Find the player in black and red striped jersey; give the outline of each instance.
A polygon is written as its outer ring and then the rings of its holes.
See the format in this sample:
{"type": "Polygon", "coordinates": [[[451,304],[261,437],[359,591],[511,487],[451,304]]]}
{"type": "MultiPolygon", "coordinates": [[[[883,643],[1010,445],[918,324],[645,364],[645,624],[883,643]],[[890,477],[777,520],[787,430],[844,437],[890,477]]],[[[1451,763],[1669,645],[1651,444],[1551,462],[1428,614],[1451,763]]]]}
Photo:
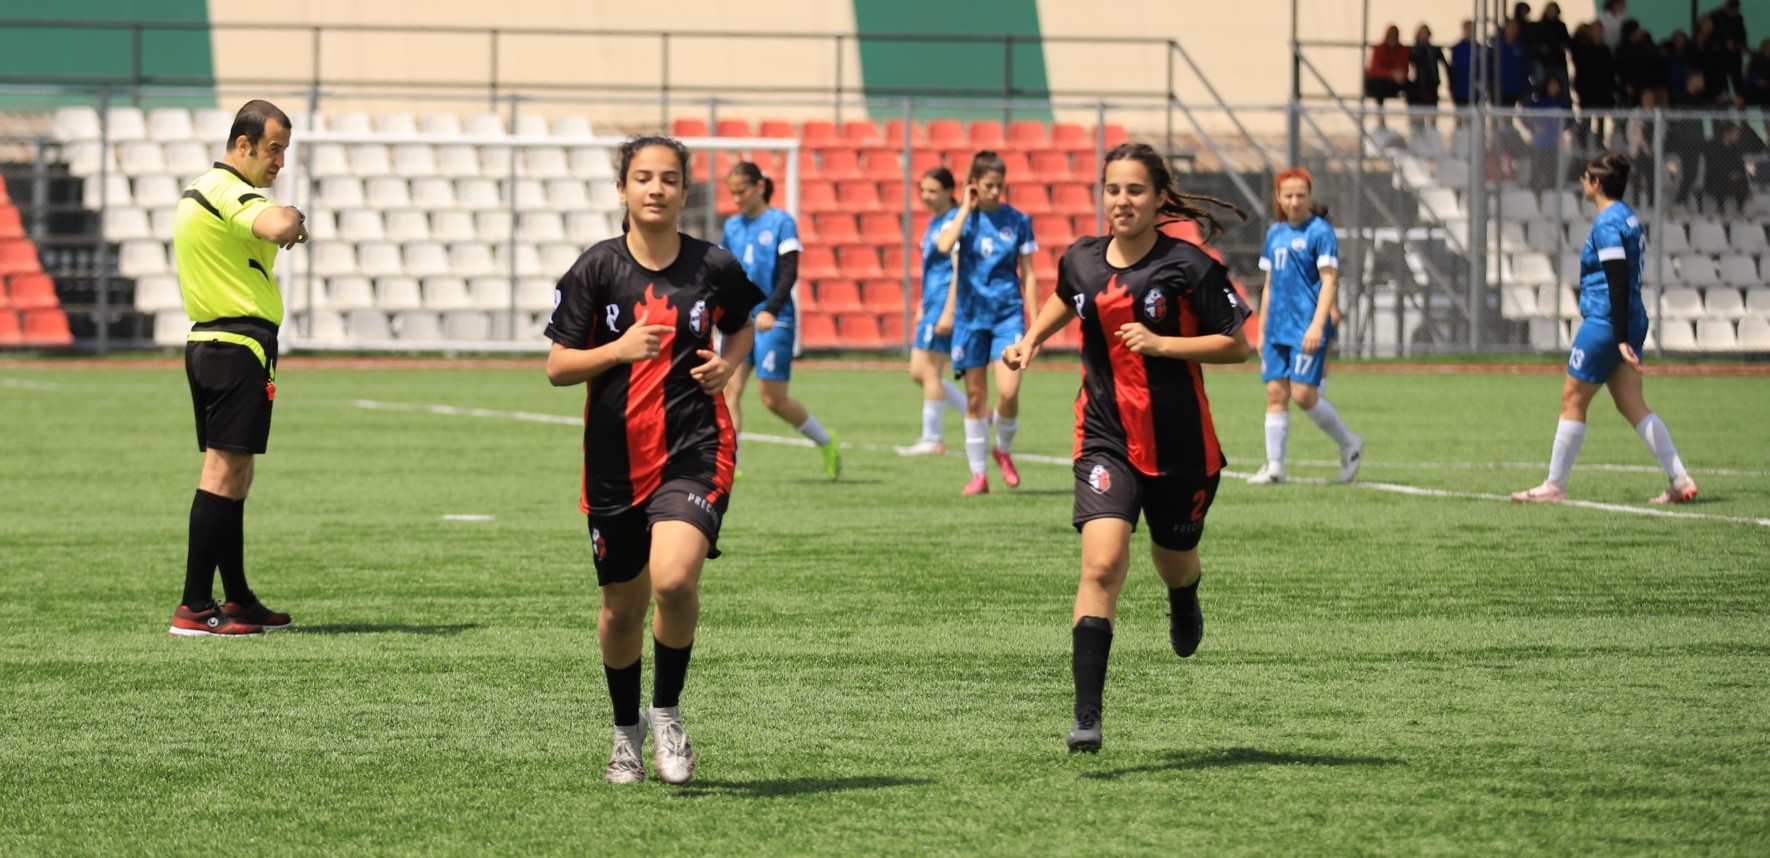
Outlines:
{"type": "Polygon", "coordinates": [[[1180,657],[1192,656],[1203,636],[1203,620],[1196,597],[1200,568],[1197,546],[1226,461],[1218,443],[1199,364],[1244,362],[1251,351],[1241,326],[1250,314],[1230,283],[1226,269],[1196,245],[1159,232],[1157,219],[1176,216],[1203,222],[1214,236],[1222,230],[1203,201],[1243,214],[1228,202],[1178,192],[1163,157],[1146,144],[1126,143],[1108,152],[1103,167],[1103,193],[1112,235],[1079,239],[1061,258],[1056,293],[1045,303],[1026,336],[1002,354],[1009,368],[1022,371],[1039,352],[1044,341],[1077,317],[1083,325],[1083,385],[1076,401],[1074,524],[1082,536],[1081,578],[1074,609],[1072,666],[1076,690],[1075,723],[1067,738],[1071,751],[1097,751],[1102,743],[1101,714],[1106,669],[1118,597],[1129,567],[1129,543],[1140,509],[1149,526],[1154,567],[1169,589],[1171,645],[1180,657]]]}
{"type": "Polygon", "coordinates": [[[655,733],[654,758],[662,780],[680,784],[690,778],[696,761],[677,708],[699,616],[698,583],[705,559],[714,557],[732,482],[737,437],[721,392],[753,344],[749,310],[766,298],[728,251],[677,231],[686,194],[691,156],[677,140],[642,136],[620,145],[617,185],[628,213],[624,235],[591,246],[560,279],[547,335],[553,342],[546,375],[556,387],[588,383],[580,505],[587,518],[602,600],[597,633],[614,710],[615,742],[605,776],[612,783],[635,783],[645,776],[640,754],[648,721],[655,733]],[[640,680],[645,614],[654,597],[654,694],[648,720],[640,718],[640,680]],[[712,350],[714,328],[724,335],[719,353],[712,350]]]}

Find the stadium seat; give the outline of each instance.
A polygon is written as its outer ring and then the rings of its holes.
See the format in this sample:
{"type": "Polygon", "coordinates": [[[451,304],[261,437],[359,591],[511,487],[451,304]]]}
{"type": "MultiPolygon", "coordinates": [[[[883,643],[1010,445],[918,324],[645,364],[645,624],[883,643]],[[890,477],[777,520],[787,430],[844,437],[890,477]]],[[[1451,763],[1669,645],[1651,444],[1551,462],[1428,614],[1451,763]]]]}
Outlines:
{"type": "Polygon", "coordinates": [[[906,142],[904,138],[906,127],[910,133],[908,142],[912,148],[920,146],[926,142],[926,134],[917,123],[912,122],[907,125],[900,119],[893,119],[885,121],[881,142],[886,145],[901,150],[906,142]]]}
{"type": "Polygon", "coordinates": [[[191,328],[191,322],[183,309],[169,311],[162,311],[153,315],[152,338],[155,344],[163,346],[183,346],[188,340],[188,334],[191,328]]]}
{"type": "Polygon", "coordinates": [[[952,148],[964,145],[967,141],[962,126],[958,120],[948,119],[932,119],[927,124],[927,142],[932,146],[944,148],[952,148]]]}
{"type": "Polygon", "coordinates": [[[441,335],[443,339],[454,341],[484,341],[492,338],[493,328],[491,318],[487,313],[465,310],[458,310],[443,314],[441,335]]]}
{"type": "Polygon", "coordinates": [[[898,243],[902,241],[903,235],[901,214],[886,212],[870,212],[861,214],[859,221],[859,239],[879,245],[898,243]]]}
{"type": "Polygon", "coordinates": [[[549,134],[549,127],[547,117],[532,113],[530,114],[520,114],[515,117],[512,132],[512,136],[536,138],[546,138],[549,134]]]}
{"type": "Polygon", "coordinates": [[[1676,258],[1677,280],[1681,285],[1692,288],[1704,288],[1721,284],[1714,258],[1706,253],[1695,252],[1681,255],[1676,258]]]}
{"type": "Polygon", "coordinates": [[[481,167],[478,150],[470,145],[451,145],[434,146],[435,174],[451,178],[473,178],[481,175],[481,167]]]}
{"type": "Polygon", "coordinates": [[[815,281],[815,306],[820,313],[842,313],[859,312],[865,309],[860,288],[854,279],[827,279],[815,281]]]}
{"type": "Polygon", "coordinates": [[[112,143],[143,140],[148,139],[145,116],[141,108],[130,106],[116,106],[108,108],[105,112],[105,134],[112,143]]]}
{"type": "Polygon", "coordinates": [[[845,182],[862,179],[864,175],[861,165],[859,152],[853,149],[843,148],[825,150],[822,157],[822,163],[815,175],[824,181],[845,182]]]}
{"type": "Polygon", "coordinates": [[[420,133],[432,137],[459,137],[462,133],[462,124],[459,116],[452,113],[428,113],[418,118],[418,122],[420,133]]]}
{"type": "Polygon", "coordinates": [[[226,145],[233,121],[233,112],[212,108],[203,108],[193,112],[194,139],[202,143],[210,150],[226,145]]]}
{"type": "Polygon", "coordinates": [[[152,313],[163,311],[180,310],[184,308],[182,293],[177,278],[171,275],[156,275],[139,279],[136,284],[134,302],[136,309],[145,313],[152,313]]]}
{"type": "Polygon", "coordinates": [[[1719,221],[1697,220],[1690,224],[1690,248],[1697,253],[1714,254],[1732,252],[1725,227],[1719,221]]]}
{"type": "MultiPolygon", "coordinates": [[[[418,276],[436,272],[428,270],[432,267],[422,250],[414,253],[412,259],[404,259],[399,245],[383,241],[358,242],[357,249],[358,272],[370,277],[383,277],[409,273],[418,276]]],[[[415,244],[412,248],[425,248],[424,244],[415,244]]],[[[341,222],[340,229],[345,229],[341,222]]]]}
{"type": "Polygon", "coordinates": [[[1107,123],[1104,127],[1103,133],[1104,139],[1104,148],[1108,151],[1130,140],[1128,133],[1123,125],[1115,123],[1107,123]]]}
{"type": "Polygon", "coordinates": [[[836,316],[837,338],[842,348],[867,350],[879,348],[885,344],[876,315],[868,313],[847,313],[836,316]]]}
{"type": "Polygon", "coordinates": [[[1058,272],[1058,255],[1047,249],[1042,249],[1033,256],[1034,266],[1034,272],[1041,284],[1049,284],[1054,285],[1058,272]]]}
{"type": "Polygon", "coordinates": [[[1700,293],[1696,288],[1668,288],[1662,293],[1661,310],[1664,319],[1690,320],[1704,316],[1700,293]]]}
{"type": "Polygon", "coordinates": [[[1736,253],[1756,254],[1770,248],[1770,243],[1766,239],[1764,223],[1747,220],[1736,220],[1731,224],[1729,250],[1736,253]]]}
{"type": "Polygon", "coordinates": [[[1441,220],[1456,219],[1467,217],[1454,189],[1446,187],[1427,187],[1419,190],[1418,194],[1420,205],[1426,210],[1441,220]]]}
{"type": "Polygon", "coordinates": [[[861,236],[853,215],[843,212],[822,212],[809,216],[809,224],[812,228],[811,235],[815,235],[816,241],[828,244],[846,243],[858,241],[861,236]]]}
{"type": "Polygon", "coordinates": [[[163,156],[163,149],[160,143],[147,141],[132,141],[118,145],[117,163],[120,170],[126,175],[131,177],[154,174],[162,174],[168,171],[163,156]]]}
{"type": "Polygon", "coordinates": [[[431,241],[430,220],[424,211],[415,208],[385,212],[385,223],[384,236],[386,240],[403,243],[431,241]]]}
{"type": "Polygon", "coordinates": [[[381,242],[387,239],[382,212],[370,209],[358,209],[337,212],[337,227],[339,234],[355,242],[381,242]]]}
{"type": "Polygon", "coordinates": [[[850,120],[843,123],[841,127],[841,138],[849,145],[856,147],[865,147],[877,144],[884,139],[877,124],[869,120],[850,120]]]}
{"type": "MultiPolygon", "coordinates": [[[[862,302],[866,310],[879,314],[901,314],[905,305],[905,296],[903,286],[900,280],[893,277],[887,277],[866,281],[862,286],[862,302]]],[[[893,275],[897,272],[886,272],[893,275]]]]}
{"type": "Polygon", "coordinates": [[[968,130],[968,140],[971,147],[976,150],[992,150],[1000,152],[1006,149],[1008,143],[1002,123],[995,120],[972,120],[968,130]]]}
{"type": "Polygon", "coordinates": [[[1081,125],[1073,123],[1055,123],[1051,129],[1051,143],[1055,149],[1066,154],[1081,151],[1093,151],[1096,147],[1096,141],[1081,125]]]}
{"type": "Polygon", "coordinates": [[[365,204],[362,182],[358,179],[334,176],[320,179],[315,202],[319,207],[339,211],[362,208],[365,204]]]}
{"type": "Polygon", "coordinates": [[[20,312],[23,344],[28,347],[63,347],[72,345],[73,338],[65,312],[58,308],[44,308],[20,312]]]}
{"type": "Polygon", "coordinates": [[[780,139],[785,138],[795,138],[797,135],[791,122],[786,120],[776,119],[765,119],[759,122],[756,135],[760,138],[780,139]]]}
{"type": "Polygon", "coordinates": [[[1047,216],[1034,218],[1032,223],[1033,235],[1040,244],[1047,247],[1067,246],[1074,243],[1076,237],[1069,218],[1062,216],[1047,216]]]}
{"type": "Polygon", "coordinates": [[[1550,285],[1556,283],[1557,279],[1550,259],[1546,254],[1533,252],[1512,254],[1511,259],[1511,280],[1516,283],[1527,285],[1550,285]]]}
{"type": "Polygon", "coordinates": [[[888,348],[900,347],[908,345],[906,334],[906,324],[901,310],[892,312],[876,314],[880,329],[881,345],[888,348]]]}
{"type": "Polygon", "coordinates": [[[1528,249],[1524,223],[1512,219],[1508,219],[1496,225],[1493,230],[1497,235],[1501,252],[1510,254],[1524,251],[1528,249]]]}
{"type": "Polygon", "coordinates": [[[103,172],[117,173],[118,169],[114,148],[95,142],[76,142],[66,144],[62,147],[63,159],[68,165],[69,173],[77,177],[92,178],[103,172]]]}
{"type": "Polygon", "coordinates": [[[1756,353],[1770,352],[1770,320],[1759,315],[1742,319],[1738,322],[1737,333],[1738,345],[1741,351],[1756,353]]]}
{"type": "Polygon", "coordinates": [[[1697,350],[1716,353],[1731,353],[1740,350],[1736,334],[1734,324],[1731,320],[1707,318],[1696,320],[1695,337],[1697,350]]]}
{"type": "Polygon", "coordinates": [[[1537,317],[1537,296],[1535,287],[1516,285],[1506,285],[1501,288],[1501,305],[1502,317],[1509,320],[1518,320],[1537,317]]]}
{"type": "Polygon", "coordinates": [[[834,183],[813,180],[802,184],[800,205],[801,211],[808,214],[820,212],[839,211],[845,209],[837,200],[834,183]]]}
{"type": "Polygon", "coordinates": [[[1559,253],[1567,249],[1567,242],[1564,228],[1561,222],[1547,219],[1540,219],[1525,222],[1526,244],[1530,249],[1547,253],[1559,253]]]}
{"type": "Polygon", "coordinates": [[[1058,184],[1053,187],[1053,213],[1073,216],[1094,214],[1096,204],[1091,185],[1074,182],[1058,184]]]}
{"type": "Polygon", "coordinates": [[[835,147],[842,145],[842,141],[836,125],[832,122],[827,120],[808,120],[801,125],[800,133],[802,144],[807,149],[821,149],[835,147]]]}
{"type": "Polygon", "coordinates": [[[0,277],[25,273],[34,273],[42,270],[34,243],[26,239],[0,239],[0,277]]]}
{"type": "Polygon", "coordinates": [[[840,182],[837,186],[837,197],[843,209],[859,212],[880,209],[881,202],[877,187],[874,183],[863,181],[840,182]]]}
{"type": "Polygon", "coordinates": [[[1746,316],[1746,309],[1740,290],[1732,286],[1711,286],[1704,290],[1704,315],[1711,319],[1735,320],[1746,316]]]}
{"type": "Polygon", "coordinates": [[[1505,222],[1511,222],[1541,218],[1541,212],[1536,194],[1528,190],[1516,189],[1501,190],[1495,214],[1505,222]]]}
{"type": "Polygon", "coordinates": [[[1539,315],[1548,318],[1558,318],[1564,320],[1578,320],[1581,316],[1577,294],[1574,289],[1560,286],[1544,286],[1539,289],[1539,315]]]}
{"type": "Polygon", "coordinates": [[[801,256],[799,275],[801,279],[814,281],[844,277],[838,266],[834,250],[829,245],[812,245],[805,248],[801,256]]]}
{"type": "Polygon", "coordinates": [[[455,188],[457,205],[464,209],[475,210],[497,209],[505,207],[499,189],[498,183],[491,179],[479,178],[464,178],[457,180],[455,188]]]}
{"type": "Polygon", "coordinates": [[[17,208],[9,203],[0,202],[0,239],[21,239],[26,238],[21,216],[17,208]]]}
{"type": "Polygon", "coordinates": [[[1030,157],[1030,167],[1028,177],[1038,182],[1051,183],[1069,182],[1077,178],[1072,172],[1068,156],[1061,151],[1034,151],[1030,157]]]}
{"type": "Polygon", "coordinates": [[[121,276],[134,279],[149,275],[170,273],[173,269],[168,259],[166,244],[162,241],[149,239],[122,242],[118,250],[117,271],[121,276]]]}
{"type": "Polygon", "coordinates": [[[1012,148],[1025,152],[1048,150],[1051,144],[1047,129],[1043,122],[1035,120],[1014,120],[1009,123],[1007,138],[1012,148]]]}
{"type": "MultiPolygon", "coordinates": [[[[356,309],[345,315],[346,328],[349,339],[359,341],[384,341],[393,338],[387,313],[378,309],[356,309]]],[[[318,311],[313,311],[317,318],[318,311]]]]}
{"type": "Polygon", "coordinates": [[[678,138],[687,137],[710,137],[709,127],[705,119],[694,117],[683,117],[673,120],[671,127],[671,135],[678,138]]]}
{"type": "Polygon", "coordinates": [[[154,239],[146,210],[135,208],[109,208],[102,213],[101,222],[102,235],[109,241],[121,241],[135,239],[154,239]]]}
{"type": "Polygon", "coordinates": [[[876,181],[899,180],[903,179],[903,166],[899,150],[887,147],[873,146],[863,150],[861,156],[863,177],[876,181]]]}
{"type": "Polygon", "coordinates": [[[375,306],[384,311],[418,310],[424,305],[420,287],[418,281],[412,277],[398,276],[388,276],[375,279],[376,298],[375,306]]]}
{"type": "Polygon", "coordinates": [[[1466,163],[1458,160],[1440,160],[1437,165],[1435,185],[1459,189],[1466,188],[1469,182],[1469,171],[1466,163]]]}
{"type": "Polygon", "coordinates": [[[18,313],[8,308],[0,306],[0,348],[17,347],[23,344],[22,328],[18,313]]]}
{"type": "Polygon", "coordinates": [[[885,272],[880,264],[878,251],[870,244],[849,244],[837,246],[838,266],[843,277],[858,280],[872,279],[885,276],[885,272]]]}
{"type": "Polygon", "coordinates": [[[100,211],[113,206],[125,207],[134,205],[129,179],[119,173],[111,172],[102,181],[97,177],[90,177],[85,180],[83,187],[83,205],[87,210],[100,211]]]}
{"type": "Polygon", "coordinates": [[[1764,286],[1757,286],[1746,290],[1745,297],[1746,312],[1748,316],[1763,318],[1770,318],[1770,287],[1764,286]]]}
{"type": "Polygon", "coordinates": [[[35,271],[26,271],[11,274],[3,278],[6,285],[5,291],[9,297],[9,303],[12,309],[21,311],[59,307],[60,303],[52,280],[48,275],[35,271]]]}
{"type": "Polygon", "coordinates": [[[1544,189],[1540,194],[1540,211],[1544,218],[1552,220],[1556,218],[1558,206],[1560,221],[1564,223],[1579,220],[1584,217],[1584,209],[1579,195],[1572,191],[1552,189],[1544,189]]]}
{"type": "MultiPolygon", "coordinates": [[[[293,312],[305,311],[316,307],[331,308],[329,283],[324,279],[305,274],[298,276],[291,276],[280,283],[286,310],[293,312]]],[[[138,284],[138,306],[140,301],[140,288],[138,284]]]]}
{"type": "MultiPolygon", "coordinates": [[[[134,204],[142,209],[175,208],[182,195],[183,189],[177,179],[170,175],[152,175],[138,178],[135,182],[134,204]]],[[[170,238],[172,234],[166,233],[164,238],[170,238]]]]}
{"type": "Polygon", "coordinates": [[[976,150],[966,145],[961,147],[945,149],[942,154],[945,165],[954,173],[957,186],[955,192],[961,192],[976,150]]]}
{"type": "Polygon", "coordinates": [[[441,276],[425,277],[421,283],[422,305],[424,309],[440,311],[466,309],[473,306],[465,280],[459,277],[441,276]]]}
{"type": "Polygon", "coordinates": [[[54,113],[51,127],[53,135],[59,140],[68,141],[97,140],[101,135],[100,122],[97,111],[90,106],[78,105],[58,107],[54,113]]]}
{"type": "Polygon", "coordinates": [[[489,245],[483,242],[457,242],[448,245],[447,261],[442,270],[463,277],[473,277],[507,273],[509,268],[498,264],[499,251],[508,247],[503,243],[489,245]]]}
{"type": "Polygon", "coordinates": [[[1530,347],[1537,351],[1553,351],[1567,348],[1571,343],[1568,323],[1558,319],[1538,317],[1527,321],[1527,334],[1530,347]]]}
{"type": "MultiPolygon", "coordinates": [[[[507,310],[512,308],[514,293],[511,282],[507,277],[484,276],[475,278],[468,282],[468,305],[476,309],[491,310],[507,310]]],[[[541,307],[534,308],[515,305],[517,310],[550,309],[550,304],[543,303],[541,307]]],[[[547,294],[551,294],[553,285],[548,283],[547,294]]]]}
{"type": "Polygon", "coordinates": [[[1676,222],[1666,222],[1663,234],[1652,232],[1650,224],[1647,236],[1648,246],[1663,253],[1674,254],[1688,253],[1691,249],[1687,234],[1683,225],[1676,222]]]}
{"type": "Polygon", "coordinates": [[[805,348],[827,350],[839,347],[839,338],[833,316],[821,313],[807,314],[801,321],[801,336],[802,344],[805,348]]]}
{"type": "Polygon", "coordinates": [[[519,216],[517,233],[520,240],[539,244],[554,242],[563,242],[567,240],[563,217],[559,212],[544,211],[524,212],[519,216]]]}

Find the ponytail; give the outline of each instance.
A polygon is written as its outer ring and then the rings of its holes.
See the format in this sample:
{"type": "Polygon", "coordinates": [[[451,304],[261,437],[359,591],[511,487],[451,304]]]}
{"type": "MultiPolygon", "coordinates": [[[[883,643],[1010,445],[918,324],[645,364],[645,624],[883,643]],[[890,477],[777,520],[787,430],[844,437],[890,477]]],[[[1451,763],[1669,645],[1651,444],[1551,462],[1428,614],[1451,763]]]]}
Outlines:
{"type": "Polygon", "coordinates": [[[740,161],[733,166],[729,175],[743,178],[752,183],[761,185],[764,202],[771,202],[775,186],[773,180],[762,172],[757,164],[747,161],[740,161]]]}
{"type": "Polygon", "coordinates": [[[1152,186],[1158,189],[1161,196],[1159,214],[1197,222],[1205,227],[1204,241],[1209,242],[1221,234],[1225,229],[1209,206],[1233,212],[1243,223],[1249,221],[1249,215],[1231,202],[1207,195],[1185,193],[1179,190],[1165,159],[1148,144],[1127,141],[1108,152],[1102,164],[1101,183],[1104,187],[1106,165],[1118,160],[1133,160],[1142,164],[1148,173],[1152,186]]]}

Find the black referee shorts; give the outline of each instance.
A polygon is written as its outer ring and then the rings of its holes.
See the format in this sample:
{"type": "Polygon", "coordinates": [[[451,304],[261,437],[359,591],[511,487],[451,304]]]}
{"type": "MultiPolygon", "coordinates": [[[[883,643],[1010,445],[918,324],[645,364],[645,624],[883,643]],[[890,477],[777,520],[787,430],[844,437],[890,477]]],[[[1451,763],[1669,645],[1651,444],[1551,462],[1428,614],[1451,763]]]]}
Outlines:
{"type": "Polygon", "coordinates": [[[1075,482],[1073,524],[1079,532],[1087,521],[1103,518],[1113,518],[1129,521],[1135,531],[1139,509],[1149,526],[1151,540],[1160,547],[1176,551],[1187,551],[1196,548],[1202,536],[1205,517],[1214,499],[1220,480],[1220,474],[1205,476],[1150,477],[1136,470],[1122,457],[1101,453],[1089,453],[1074,462],[1075,482]]]}
{"type": "Polygon", "coordinates": [[[248,347],[224,342],[188,342],[184,360],[194,408],[198,449],[202,451],[212,448],[230,451],[257,454],[266,452],[271,423],[274,392],[270,371],[248,347]]]}
{"type": "Polygon", "coordinates": [[[599,586],[628,582],[637,577],[649,563],[652,541],[651,528],[658,521],[683,521],[695,526],[708,540],[707,559],[718,558],[721,553],[717,546],[720,529],[729,501],[729,494],[723,494],[710,502],[707,497],[714,493],[710,479],[675,478],[664,481],[644,503],[615,516],[587,516],[599,586]]]}

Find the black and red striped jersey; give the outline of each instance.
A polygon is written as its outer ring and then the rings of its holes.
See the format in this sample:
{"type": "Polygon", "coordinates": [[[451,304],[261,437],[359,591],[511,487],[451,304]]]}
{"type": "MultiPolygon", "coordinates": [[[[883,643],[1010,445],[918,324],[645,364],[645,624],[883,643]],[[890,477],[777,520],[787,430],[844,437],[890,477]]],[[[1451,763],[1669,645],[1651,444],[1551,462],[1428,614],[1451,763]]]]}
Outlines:
{"type": "Polygon", "coordinates": [[[1133,467],[1149,476],[1211,476],[1228,464],[1219,446],[1199,365],[1191,361],[1144,356],[1127,349],[1116,334],[1125,323],[1139,322],[1160,336],[1232,335],[1249,316],[1248,308],[1235,294],[1226,269],[1192,243],[1159,234],[1155,245],[1145,257],[1127,268],[1110,266],[1104,255],[1111,237],[1082,237],[1066,251],[1060,262],[1056,294],[1079,315],[1083,334],[1083,382],[1075,404],[1076,419],[1074,456],[1102,452],[1120,455],[1133,467]]]}
{"type": "Polygon", "coordinates": [[[660,272],[645,268],[634,259],[622,235],[589,247],[560,279],[546,335],[554,342],[571,349],[588,349],[614,342],[644,315],[646,324],[672,325],[674,330],[663,334],[658,358],[615,367],[590,380],[585,409],[584,456],[580,505],[586,514],[617,515],[645,502],[664,480],[693,477],[710,481],[715,492],[709,502],[730,490],[735,458],[735,432],[722,395],[704,393],[689,371],[706,361],[696,350],[712,348],[714,327],[727,334],[741,330],[749,321],[749,309],[767,298],[728,251],[684,234],[676,261],[660,272]]]}

